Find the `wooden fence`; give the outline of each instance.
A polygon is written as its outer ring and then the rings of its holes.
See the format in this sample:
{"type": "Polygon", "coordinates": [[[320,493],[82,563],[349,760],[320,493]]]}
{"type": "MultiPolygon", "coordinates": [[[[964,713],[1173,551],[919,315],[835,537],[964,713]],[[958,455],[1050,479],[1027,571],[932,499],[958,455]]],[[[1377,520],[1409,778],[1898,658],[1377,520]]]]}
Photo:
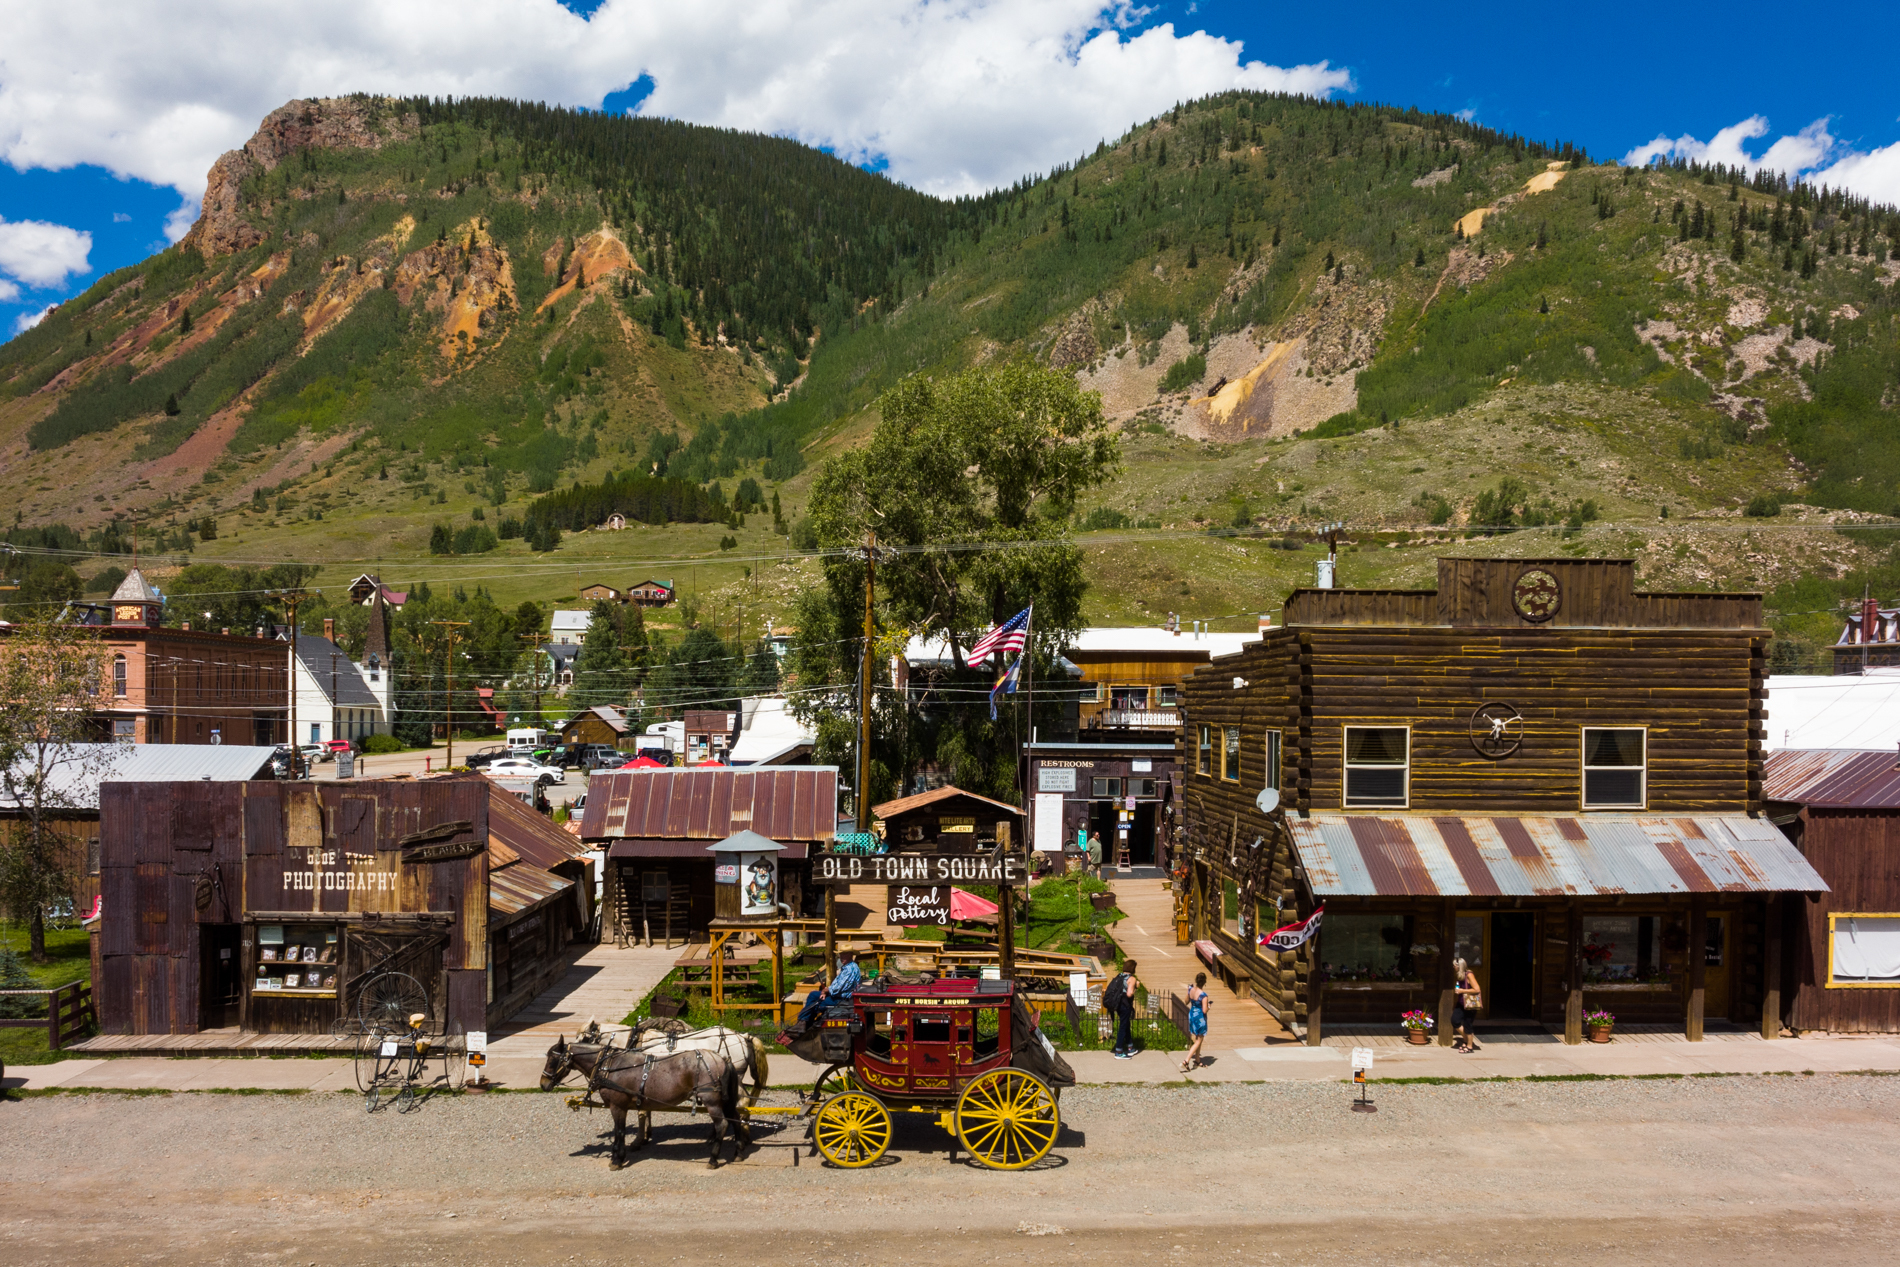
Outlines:
{"type": "Polygon", "coordinates": [[[51,989],[0,990],[0,996],[26,996],[46,999],[46,1015],[42,1018],[0,1019],[0,1028],[43,1028],[47,1034],[49,1050],[59,1050],[69,1040],[83,1036],[97,1024],[92,987],[85,982],[75,982],[51,989]]]}

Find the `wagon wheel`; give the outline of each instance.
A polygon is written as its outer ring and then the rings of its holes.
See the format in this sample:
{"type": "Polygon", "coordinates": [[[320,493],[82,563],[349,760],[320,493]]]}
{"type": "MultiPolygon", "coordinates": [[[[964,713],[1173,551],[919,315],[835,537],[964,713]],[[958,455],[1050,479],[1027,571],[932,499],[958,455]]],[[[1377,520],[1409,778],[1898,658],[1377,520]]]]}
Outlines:
{"type": "Polygon", "coordinates": [[[358,1091],[368,1095],[380,1080],[384,1058],[380,1054],[380,1046],[385,1037],[394,1038],[393,1034],[385,1035],[381,1030],[365,1030],[357,1033],[354,1051],[354,1070],[358,1091]]]}
{"type": "Polygon", "coordinates": [[[461,1090],[465,1084],[468,1057],[465,1033],[457,1032],[440,1039],[444,1062],[444,1081],[448,1090],[461,1090]]]}
{"type": "Polygon", "coordinates": [[[876,1162],[887,1150],[892,1134],[892,1120],[884,1105],[875,1097],[863,1091],[848,1091],[825,1101],[818,1111],[813,1128],[815,1145],[825,1159],[842,1168],[860,1168],[876,1162]]]}
{"type": "Polygon", "coordinates": [[[429,996],[416,979],[405,973],[386,972],[373,977],[362,989],[359,1002],[359,1013],[365,1030],[381,1027],[396,1032],[407,1032],[409,1015],[419,1012],[428,1015],[431,1010],[429,996]]]}
{"type": "Polygon", "coordinates": [[[955,1122],[959,1139],[969,1153],[988,1168],[1008,1170],[1023,1169],[1045,1156],[1053,1146],[1059,1129],[1059,1111],[1049,1087],[1033,1074],[1007,1067],[986,1073],[973,1080],[958,1099],[955,1122]]]}
{"type": "Polygon", "coordinates": [[[833,1065],[823,1073],[815,1084],[811,1098],[812,1102],[820,1102],[852,1090],[857,1090],[858,1086],[849,1064],[833,1065]]]}

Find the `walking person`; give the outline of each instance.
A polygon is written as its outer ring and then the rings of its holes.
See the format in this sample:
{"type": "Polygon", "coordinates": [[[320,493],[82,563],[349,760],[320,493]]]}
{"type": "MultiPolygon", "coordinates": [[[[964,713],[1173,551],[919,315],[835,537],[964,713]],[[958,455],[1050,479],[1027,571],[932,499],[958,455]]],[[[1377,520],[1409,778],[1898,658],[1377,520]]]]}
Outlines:
{"type": "Polygon", "coordinates": [[[1211,1005],[1211,998],[1205,988],[1207,977],[1205,972],[1196,973],[1194,984],[1187,990],[1188,1014],[1188,1029],[1193,1041],[1181,1065],[1181,1072],[1190,1072],[1199,1067],[1202,1062],[1201,1054],[1208,1027],[1208,1015],[1211,1005]]]}
{"type": "Polygon", "coordinates": [[[1100,878],[1103,859],[1103,847],[1098,833],[1091,831],[1087,839],[1086,855],[1087,865],[1087,874],[1096,879],[1100,878]]]}
{"type": "Polygon", "coordinates": [[[1121,970],[1105,989],[1103,999],[1104,1009],[1117,1018],[1117,1030],[1113,1056],[1118,1059],[1131,1059],[1135,1053],[1135,1045],[1131,1030],[1134,1015],[1136,994],[1141,987],[1136,974],[1137,965],[1134,960],[1125,960],[1121,970]]]}
{"type": "Polygon", "coordinates": [[[1455,999],[1452,1018],[1456,1039],[1453,1049],[1468,1053],[1481,1049],[1475,1038],[1475,1022],[1482,1006],[1481,988],[1475,975],[1464,958],[1455,958],[1453,962],[1455,999]]]}

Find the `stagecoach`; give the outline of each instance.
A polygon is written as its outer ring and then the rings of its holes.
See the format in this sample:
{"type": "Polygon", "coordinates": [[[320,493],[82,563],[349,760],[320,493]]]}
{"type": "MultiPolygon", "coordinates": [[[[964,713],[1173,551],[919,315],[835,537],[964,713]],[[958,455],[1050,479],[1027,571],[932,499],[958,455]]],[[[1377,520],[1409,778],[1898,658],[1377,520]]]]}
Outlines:
{"type": "Polygon", "coordinates": [[[807,1103],[813,1148],[834,1165],[850,1169],[872,1165],[886,1153],[893,1135],[893,1111],[931,1113],[975,1160],[993,1169],[1022,1170],[1049,1154],[1060,1129],[1058,1094],[1074,1082],[1074,1073],[1041,1032],[1014,981],[923,976],[916,985],[886,980],[845,1004],[826,1009],[788,1045],[800,1057],[826,1067],[807,1103]]]}

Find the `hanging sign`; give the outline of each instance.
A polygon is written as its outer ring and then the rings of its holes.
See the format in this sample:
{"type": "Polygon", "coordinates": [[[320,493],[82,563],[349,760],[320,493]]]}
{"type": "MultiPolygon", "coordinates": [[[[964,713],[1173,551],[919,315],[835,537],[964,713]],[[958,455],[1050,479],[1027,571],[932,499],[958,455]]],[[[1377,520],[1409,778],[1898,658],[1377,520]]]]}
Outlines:
{"type": "Polygon", "coordinates": [[[845,886],[854,884],[915,885],[1025,884],[1029,879],[1023,858],[1013,855],[992,856],[966,854],[944,855],[899,854],[871,855],[820,854],[811,859],[811,882],[818,885],[845,886]]]}
{"type": "Polygon", "coordinates": [[[907,927],[928,925],[947,928],[951,920],[949,886],[932,885],[926,886],[894,885],[887,888],[886,911],[886,924],[907,927]]]}

